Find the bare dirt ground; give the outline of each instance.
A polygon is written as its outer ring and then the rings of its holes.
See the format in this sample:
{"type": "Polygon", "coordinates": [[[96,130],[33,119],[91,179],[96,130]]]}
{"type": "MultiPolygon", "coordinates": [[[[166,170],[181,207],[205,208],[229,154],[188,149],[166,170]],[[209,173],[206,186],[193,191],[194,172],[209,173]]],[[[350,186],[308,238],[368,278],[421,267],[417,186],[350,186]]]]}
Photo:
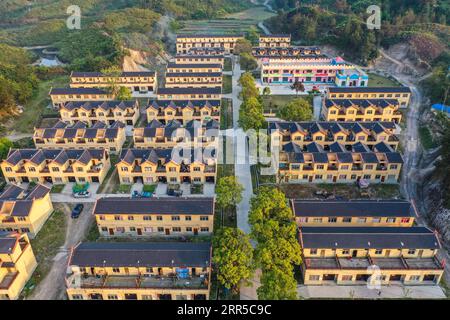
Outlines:
{"type": "Polygon", "coordinates": [[[62,204],[67,220],[66,238],[64,244],[54,258],[54,262],[50,271],[47,275],[38,285],[28,299],[31,300],[60,300],[65,298],[65,275],[68,261],[67,261],[71,248],[83,240],[94,218],[92,214],[93,204],[88,203],[84,204],[84,210],[78,219],[71,219],[70,216],[72,206],[65,203],[62,204]]]}

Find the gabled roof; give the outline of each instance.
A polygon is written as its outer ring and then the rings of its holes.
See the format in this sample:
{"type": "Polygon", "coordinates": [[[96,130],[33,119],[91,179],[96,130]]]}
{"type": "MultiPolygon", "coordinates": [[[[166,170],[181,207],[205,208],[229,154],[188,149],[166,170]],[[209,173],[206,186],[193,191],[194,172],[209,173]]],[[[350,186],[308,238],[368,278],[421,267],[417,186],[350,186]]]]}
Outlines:
{"type": "Polygon", "coordinates": [[[209,267],[211,260],[211,244],[204,242],[197,242],[193,243],[185,242],[97,242],[93,243],[82,243],[74,248],[69,263],[71,265],[82,267],[130,267],[134,266],[145,267],[209,267]]]}
{"type": "Polygon", "coordinates": [[[157,93],[158,95],[165,94],[170,94],[174,95],[181,94],[221,94],[221,89],[220,87],[208,88],[169,88],[159,87],[157,93]]]}
{"type": "Polygon", "coordinates": [[[51,95],[77,95],[86,94],[97,95],[101,95],[110,94],[105,90],[104,90],[96,88],[51,88],[50,92],[48,93],[51,95]]]}
{"type": "MultiPolygon", "coordinates": [[[[124,71],[118,76],[121,77],[153,77],[155,76],[155,72],[153,71],[124,71]]],[[[71,73],[71,77],[112,77],[99,72],[78,72],[74,71],[71,73]]]]}
{"type": "Polygon", "coordinates": [[[124,198],[114,198],[109,197],[98,199],[94,209],[94,214],[98,215],[107,214],[151,214],[174,215],[180,214],[197,215],[212,215],[214,212],[214,198],[205,197],[199,198],[151,198],[147,199],[143,198],[134,199],[124,198]]]}
{"type": "Polygon", "coordinates": [[[106,111],[112,110],[118,108],[122,110],[126,110],[128,108],[134,108],[138,103],[137,101],[133,100],[122,101],[118,100],[113,100],[109,101],[72,101],[64,103],[61,108],[69,110],[79,109],[83,109],[89,111],[95,109],[102,109],[106,111]]]}
{"type": "Polygon", "coordinates": [[[353,92],[358,93],[385,93],[383,92],[392,93],[399,92],[406,93],[410,93],[411,91],[409,87],[329,87],[328,89],[329,93],[349,93],[353,92]]]}
{"type": "Polygon", "coordinates": [[[54,161],[60,164],[64,163],[69,159],[76,161],[77,160],[84,161],[88,158],[102,159],[106,151],[103,149],[35,149],[11,149],[9,152],[7,157],[4,161],[14,165],[18,163],[22,160],[26,160],[31,161],[36,164],[39,164],[45,161],[54,161]]]}

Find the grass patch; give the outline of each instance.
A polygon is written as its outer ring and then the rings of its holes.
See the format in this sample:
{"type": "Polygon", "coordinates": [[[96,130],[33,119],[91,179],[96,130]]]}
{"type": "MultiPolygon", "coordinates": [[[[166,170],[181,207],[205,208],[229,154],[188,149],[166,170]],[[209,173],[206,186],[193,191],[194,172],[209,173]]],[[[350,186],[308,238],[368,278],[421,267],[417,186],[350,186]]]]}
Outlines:
{"type": "Polygon", "coordinates": [[[154,193],[154,192],[156,189],[157,185],[155,184],[147,185],[149,184],[143,186],[143,192],[149,192],[154,193]]]}
{"type": "Polygon", "coordinates": [[[421,143],[423,147],[427,150],[436,147],[436,142],[435,142],[431,133],[431,132],[428,127],[421,126],[420,128],[419,126],[419,134],[421,143]]]}
{"type": "Polygon", "coordinates": [[[233,127],[233,119],[232,100],[230,99],[222,99],[221,103],[221,107],[220,111],[221,115],[220,120],[220,128],[221,130],[228,129],[233,127]]]}
{"type": "Polygon", "coordinates": [[[118,177],[112,177],[113,174],[117,175],[116,167],[115,167],[118,161],[118,155],[112,154],[110,156],[111,167],[109,170],[102,183],[99,187],[97,191],[97,193],[106,193],[105,191],[111,188],[111,184],[116,184],[118,180],[118,177]]]}
{"type": "Polygon", "coordinates": [[[308,101],[312,106],[312,99],[313,99],[312,95],[302,95],[298,94],[300,95],[274,95],[262,96],[262,101],[265,114],[266,113],[276,113],[278,109],[279,108],[289,103],[297,98],[302,98],[308,101]]]}
{"type": "Polygon", "coordinates": [[[52,187],[50,192],[53,193],[61,193],[65,186],[65,184],[56,184],[55,186],[55,183],[52,187]]]}
{"type": "Polygon", "coordinates": [[[86,234],[84,242],[85,241],[94,242],[98,240],[100,237],[100,233],[99,233],[97,224],[95,222],[93,223],[92,223],[89,229],[87,234],[86,234]]]}
{"type": "Polygon", "coordinates": [[[191,184],[190,189],[191,194],[203,194],[203,184],[191,184]]]}
{"type": "Polygon", "coordinates": [[[224,64],[223,71],[232,71],[232,63],[231,58],[227,57],[224,60],[224,64]]]}
{"type": "Polygon", "coordinates": [[[220,179],[221,177],[230,176],[234,176],[235,173],[233,164],[218,164],[217,167],[217,179],[220,179]]]}
{"type": "Polygon", "coordinates": [[[10,128],[25,133],[33,133],[34,127],[40,123],[42,115],[46,110],[46,107],[49,105],[50,101],[48,94],[51,87],[63,87],[67,86],[68,82],[68,76],[59,76],[49,80],[40,82],[38,88],[34,94],[31,100],[25,105],[23,113],[19,116],[13,120],[13,128],[10,128]]]}
{"type": "Polygon", "coordinates": [[[372,73],[368,73],[369,77],[368,87],[396,87],[401,86],[395,79],[382,76],[377,74],[372,73]]]}
{"type": "Polygon", "coordinates": [[[26,285],[22,293],[26,297],[30,295],[33,290],[45,277],[50,270],[53,263],[53,259],[58,252],[59,248],[64,245],[67,225],[63,210],[55,210],[38,234],[35,239],[31,239],[31,245],[37,260],[38,265],[33,275],[26,285]]]}
{"type": "Polygon", "coordinates": [[[228,94],[232,93],[232,76],[230,75],[223,75],[223,88],[222,93],[224,94],[228,94]]]}
{"type": "Polygon", "coordinates": [[[130,184],[119,184],[121,185],[117,185],[117,186],[114,193],[126,194],[131,192],[132,185],[130,184]]]}

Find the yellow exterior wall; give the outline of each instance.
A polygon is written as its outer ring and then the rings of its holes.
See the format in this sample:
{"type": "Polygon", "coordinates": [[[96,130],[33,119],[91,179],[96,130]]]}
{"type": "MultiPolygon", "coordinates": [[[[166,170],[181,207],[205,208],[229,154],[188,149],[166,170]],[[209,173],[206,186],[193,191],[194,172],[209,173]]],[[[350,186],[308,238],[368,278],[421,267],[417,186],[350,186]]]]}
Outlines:
{"type": "Polygon", "coordinates": [[[409,216],[407,217],[383,217],[380,213],[380,217],[350,217],[351,221],[349,222],[344,222],[344,217],[295,217],[295,220],[298,226],[313,227],[332,227],[330,226],[339,227],[397,227],[409,227],[413,226],[415,218],[409,216]],[[337,222],[329,222],[329,218],[335,218],[337,222]]]}
{"type": "Polygon", "coordinates": [[[177,36],[176,44],[177,54],[184,54],[188,53],[189,49],[194,48],[223,48],[227,54],[233,53],[234,46],[239,39],[243,39],[243,36],[206,36],[190,37],[177,36]]]}
{"type": "Polygon", "coordinates": [[[411,96],[411,93],[407,93],[403,92],[399,93],[393,92],[383,92],[375,93],[369,92],[365,93],[355,92],[333,93],[327,92],[327,99],[396,99],[399,101],[400,107],[407,107],[409,104],[411,96]]]}
{"type": "Polygon", "coordinates": [[[133,91],[135,87],[141,87],[147,89],[150,87],[150,91],[154,91],[156,87],[157,83],[156,73],[155,76],[121,76],[117,77],[101,76],[92,76],[86,77],[74,76],[72,75],[70,79],[71,80],[70,87],[75,88],[103,88],[110,87],[112,82],[113,83],[121,87],[126,87],[133,91]]]}
{"type": "Polygon", "coordinates": [[[387,121],[391,122],[400,123],[402,118],[402,113],[398,109],[398,107],[393,105],[385,108],[379,108],[374,106],[365,108],[360,108],[356,105],[345,108],[339,108],[335,106],[332,106],[328,108],[324,105],[322,108],[322,113],[326,121],[387,121]]]}
{"type": "Polygon", "coordinates": [[[91,110],[78,109],[72,110],[65,109],[63,105],[60,109],[61,120],[65,122],[69,122],[73,124],[78,121],[82,121],[91,125],[98,121],[104,122],[108,124],[114,121],[119,121],[125,124],[130,125],[135,125],[139,118],[139,104],[137,103],[131,108],[127,108],[123,110],[119,108],[117,108],[111,112],[99,108],[91,110]]]}
{"type": "Polygon", "coordinates": [[[171,107],[159,108],[159,109],[149,106],[146,110],[147,118],[147,122],[151,122],[153,120],[157,120],[167,124],[170,120],[177,120],[184,124],[192,120],[203,121],[201,122],[207,121],[212,119],[220,122],[220,107],[204,107],[200,108],[196,107],[194,108],[188,107],[180,108],[182,107],[175,108],[171,107]]]}
{"type": "Polygon", "coordinates": [[[73,101],[107,101],[115,99],[112,95],[108,94],[98,94],[100,95],[86,94],[75,95],[67,94],[51,94],[50,96],[52,103],[52,104],[55,108],[59,108],[60,106],[66,102],[73,101]]]}

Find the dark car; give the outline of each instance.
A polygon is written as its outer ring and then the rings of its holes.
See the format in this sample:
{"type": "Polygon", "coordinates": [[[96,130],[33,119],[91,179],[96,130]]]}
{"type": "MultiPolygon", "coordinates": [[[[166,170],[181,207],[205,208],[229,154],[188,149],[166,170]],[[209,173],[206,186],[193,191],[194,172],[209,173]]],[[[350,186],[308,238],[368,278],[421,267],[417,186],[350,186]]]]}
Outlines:
{"type": "Polygon", "coordinates": [[[84,207],[84,205],[82,204],[77,204],[74,208],[71,213],[71,218],[74,219],[78,218],[80,215],[84,207]]]}

